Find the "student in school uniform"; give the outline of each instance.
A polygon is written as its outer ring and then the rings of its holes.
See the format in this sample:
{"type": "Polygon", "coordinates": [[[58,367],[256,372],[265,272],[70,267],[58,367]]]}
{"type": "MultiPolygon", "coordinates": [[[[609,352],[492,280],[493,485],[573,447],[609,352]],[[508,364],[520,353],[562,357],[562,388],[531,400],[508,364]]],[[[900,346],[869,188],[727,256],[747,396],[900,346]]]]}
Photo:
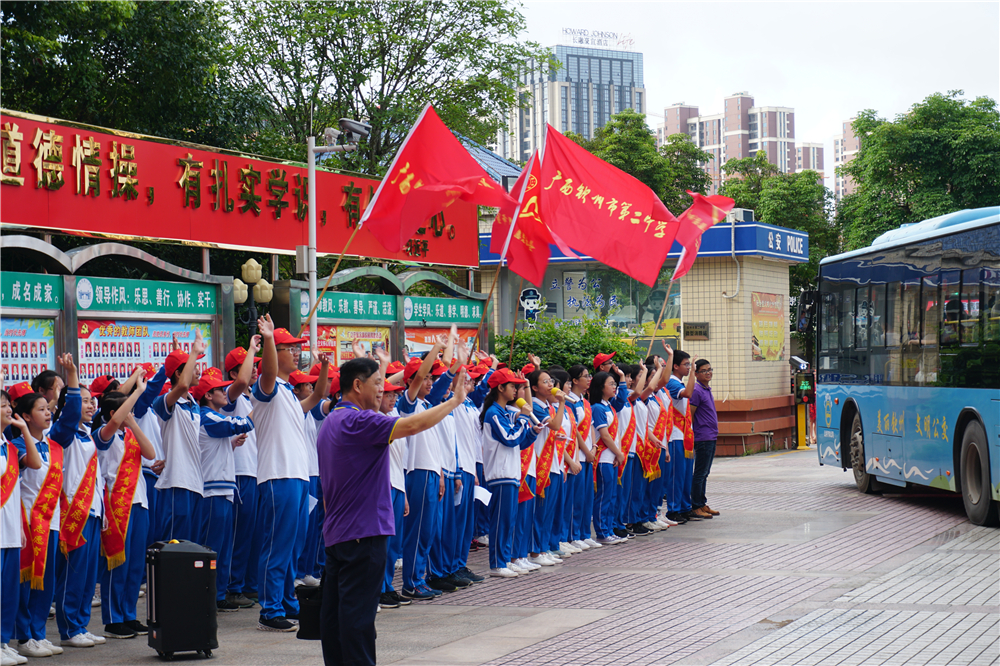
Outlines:
{"type": "Polygon", "coordinates": [[[666,461],[670,458],[667,452],[670,422],[670,411],[665,407],[667,403],[661,395],[667,382],[667,370],[661,358],[653,356],[647,359],[648,374],[652,376],[644,395],[648,395],[645,402],[648,414],[646,436],[647,444],[656,455],[653,465],[653,476],[647,484],[642,513],[647,529],[662,530],[672,526],[672,522],[659,515],[659,509],[663,499],[663,481],[666,470],[666,461]]]}
{"type": "Polygon", "coordinates": [[[491,491],[489,548],[490,576],[511,578],[519,575],[508,566],[514,559],[514,537],[521,472],[521,451],[530,449],[541,428],[533,426],[527,415],[532,409],[527,403],[515,414],[509,407],[517,398],[519,388],[528,382],[507,368],[499,368],[488,379],[490,391],[485,400],[480,418],[482,431],[484,464],[487,490],[491,491]]]}
{"type": "MultiPolygon", "coordinates": [[[[27,662],[26,656],[50,656],[57,653],[48,647],[51,643],[42,643],[32,638],[27,640],[15,650],[9,643],[14,639],[16,622],[19,618],[20,562],[22,547],[22,529],[21,478],[22,470],[38,472],[44,465],[30,427],[21,415],[13,414],[11,395],[6,391],[0,391],[0,431],[5,431],[9,428],[20,433],[20,440],[24,451],[23,455],[18,446],[4,436],[0,441],[0,467],[2,474],[0,485],[0,589],[4,590],[0,604],[0,657],[5,665],[10,666],[27,662]]],[[[27,395],[42,395],[30,391],[30,387],[21,387],[27,390],[27,395]]],[[[41,528],[48,537],[48,527],[42,524],[41,528]]],[[[44,642],[44,618],[41,622],[44,642]]],[[[51,646],[60,653],[63,649],[51,646]]],[[[27,543],[24,548],[32,548],[27,543]]]]}
{"type": "MultiPolygon", "coordinates": [[[[492,374],[499,362],[497,358],[481,352],[477,352],[478,364],[475,366],[481,376],[475,379],[476,386],[482,390],[478,398],[473,398],[476,408],[476,420],[478,420],[478,414],[482,407],[482,403],[489,389],[488,384],[488,375],[492,374]]],[[[473,534],[473,550],[486,545],[488,541],[489,521],[489,512],[488,507],[485,503],[476,501],[474,505],[473,534]]],[[[478,485],[485,487],[485,483],[481,437],[477,437],[474,449],[476,464],[476,476],[478,485]]]]}
{"type": "MultiPolygon", "coordinates": [[[[229,566],[229,581],[219,583],[227,588],[226,600],[242,608],[252,607],[257,597],[257,574],[261,541],[261,535],[256,529],[257,507],[257,430],[250,430],[242,445],[233,450],[234,469],[236,480],[233,508],[233,546],[229,566]]],[[[252,413],[250,390],[257,380],[257,366],[261,360],[256,354],[260,347],[260,336],[256,335],[250,340],[249,351],[239,346],[228,353],[223,364],[228,378],[234,382],[227,388],[228,404],[222,408],[221,413],[246,418],[252,413]]]]}
{"type": "MultiPolygon", "coordinates": [[[[445,463],[439,428],[434,427],[415,435],[409,440],[406,479],[406,495],[410,505],[410,513],[404,518],[403,545],[402,596],[414,600],[427,600],[439,595],[441,591],[430,588],[425,578],[429,571],[430,549],[440,536],[445,482],[443,474],[445,463]]],[[[414,357],[405,366],[403,378],[407,388],[399,397],[397,407],[401,416],[418,414],[438,404],[449,390],[452,378],[445,365],[437,359],[438,353],[445,349],[445,360],[450,363],[453,350],[453,342],[450,336],[439,336],[437,341],[422,359],[414,357]]]]}
{"type": "Polygon", "coordinates": [[[200,329],[196,329],[196,337],[191,355],[176,349],[168,355],[159,371],[147,384],[146,391],[158,393],[168,377],[172,385],[169,392],[154,399],[151,407],[162,422],[161,435],[164,457],[164,466],[156,483],[157,497],[157,514],[155,521],[160,539],[199,540],[199,506],[204,488],[199,441],[201,416],[199,405],[190,394],[190,388],[195,382],[195,370],[197,359],[206,348],[200,329]]]}
{"type": "Polygon", "coordinates": [[[615,368],[622,378],[627,390],[621,407],[617,408],[617,420],[618,424],[616,444],[621,451],[624,459],[621,463],[616,465],[616,484],[614,492],[613,532],[620,538],[632,539],[637,535],[626,529],[624,518],[624,507],[626,496],[623,480],[627,473],[629,466],[629,454],[634,455],[635,434],[637,427],[634,417],[634,411],[631,398],[633,378],[630,373],[632,366],[627,364],[619,368],[615,368]]]}
{"type": "MultiPolygon", "coordinates": [[[[229,404],[228,388],[233,382],[224,380],[221,370],[210,366],[202,374],[197,384],[191,391],[192,397],[199,401],[200,417],[199,439],[204,482],[203,498],[200,504],[199,532],[203,543],[217,553],[217,580],[228,581],[233,535],[233,499],[237,488],[233,451],[245,443],[246,435],[255,428],[250,418],[223,414],[221,410],[229,404]]],[[[239,611],[240,606],[226,599],[227,590],[225,584],[216,586],[216,609],[221,612],[239,611]]]]}
{"type": "Polygon", "coordinates": [[[33,378],[31,384],[32,390],[44,396],[49,403],[50,410],[54,410],[60,393],[64,383],[61,377],[53,370],[45,370],[33,378]]]}
{"type": "Polygon", "coordinates": [[[621,426],[617,412],[626,404],[628,392],[625,382],[617,372],[614,376],[601,370],[593,377],[588,397],[592,408],[596,463],[595,468],[595,496],[593,518],[596,541],[603,545],[615,545],[626,542],[627,538],[620,537],[614,533],[618,466],[625,463],[625,458],[618,446],[621,426]]]}
{"type": "MultiPolygon", "coordinates": [[[[508,561],[507,568],[516,574],[527,574],[539,569],[541,565],[528,561],[532,554],[540,547],[535,544],[533,527],[537,488],[537,462],[536,443],[542,438],[543,426],[539,426],[532,439],[532,445],[521,449],[520,454],[520,480],[515,517],[512,559],[508,561]],[[527,563],[522,567],[519,562],[527,563]]],[[[519,387],[514,401],[509,401],[505,407],[515,417],[520,412],[515,400],[524,400],[528,409],[534,414],[533,402],[529,392],[526,378],[524,386],[519,387]]],[[[561,562],[559,558],[550,558],[553,564],[561,562]]],[[[524,377],[523,369],[518,375],[524,377]]]]}
{"type": "Polygon", "coordinates": [[[293,336],[285,329],[276,327],[268,314],[258,320],[258,329],[262,338],[263,359],[260,365],[260,375],[252,391],[253,415],[257,433],[258,457],[258,505],[257,530],[262,534],[261,553],[258,568],[258,593],[261,607],[258,630],[286,632],[294,631],[297,627],[290,620],[297,619],[299,608],[294,592],[294,549],[299,529],[305,529],[308,518],[307,496],[309,477],[304,415],[314,408],[326,394],[329,359],[321,355],[321,371],[316,390],[302,402],[296,398],[288,381],[290,374],[296,370],[304,339],[293,336]]]}
{"type": "Polygon", "coordinates": [[[591,405],[587,398],[592,379],[590,372],[585,366],[579,364],[570,367],[568,371],[570,386],[566,405],[574,412],[578,436],[576,461],[582,466],[580,472],[569,482],[572,495],[571,541],[577,548],[584,549],[584,545],[595,549],[602,546],[592,537],[591,527],[593,515],[594,489],[594,465],[592,415],[591,405]]]}
{"type": "Polygon", "coordinates": [[[577,460],[577,450],[580,438],[573,409],[569,405],[569,397],[572,386],[568,372],[560,366],[550,366],[547,370],[554,382],[554,387],[558,388],[566,397],[564,416],[561,429],[560,439],[564,445],[562,457],[562,490],[555,511],[555,518],[553,526],[553,542],[559,551],[577,553],[587,550],[591,547],[584,543],[576,544],[572,535],[574,491],[574,483],[583,468],[577,460]]]}
{"type": "Polygon", "coordinates": [[[667,518],[682,524],[698,517],[691,515],[691,488],[693,473],[693,435],[690,419],[689,400],[695,388],[695,375],[691,372],[692,362],[690,355],[686,352],[678,350],[668,360],[672,368],[672,374],[667,384],[666,389],[670,397],[673,422],[670,444],[670,475],[666,483],[668,502],[667,518]],[[685,377],[689,378],[686,385],[682,381],[685,377]]]}
{"type": "MultiPolygon", "coordinates": [[[[561,450],[563,446],[559,440],[564,414],[565,394],[553,404],[551,398],[554,381],[545,370],[535,369],[527,375],[528,385],[531,389],[533,416],[544,425],[533,445],[534,449],[536,470],[533,515],[531,522],[533,547],[528,559],[514,560],[511,568],[518,573],[527,572],[542,566],[551,566],[562,561],[561,555],[570,556],[570,552],[562,553],[557,546],[553,548],[551,542],[556,509],[562,490],[561,450]]],[[[533,365],[538,365],[536,358],[532,358],[533,365]]]]}
{"type": "Polygon", "coordinates": [[[99,457],[106,490],[105,505],[107,527],[101,534],[103,556],[100,561],[101,601],[102,622],[105,626],[104,636],[111,638],[131,638],[148,633],[148,628],[137,618],[137,605],[145,561],[149,520],[146,490],[141,460],[155,458],[154,446],[135,421],[132,409],[146,387],[140,367],[135,376],[135,390],[129,395],[115,391],[105,392],[101,398],[101,415],[106,421],[94,431],[94,441],[101,453],[99,457]]]}
{"type": "MultiPolygon", "coordinates": [[[[390,466],[389,472],[395,531],[394,535],[388,537],[385,574],[379,601],[380,608],[393,609],[412,604],[411,600],[400,595],[394,588],[395,562],[402,557],[403,535],[403,521],[409,510],[405,489],[405,462],[407,451],[407,438],[394,438],[389,444],[390,466]]],[[[403,386],[384,382],[379,412],[391,417],[398,417],[399,413],[395,406],[400,392],[404,390],[403,386]]]]}
{"type": "Polygon", "coordinates": [[[621,421],[626,424],[620,445],[627,458],[625,468],[621,472],[619,512],[619,521],[629,535],[646,536],[652,532],[638,519],[641,508],[641,500],[645,494],[645,480],[638,454],[639,447],[644,445],[648,413],[644,401],[641,396],[644,391],[647,374],[647,369],[644,365],[630,364],[624,368],[626,380],[631,392],[628,402],[631,407],[631,413],[628,418],[621,421]]]}

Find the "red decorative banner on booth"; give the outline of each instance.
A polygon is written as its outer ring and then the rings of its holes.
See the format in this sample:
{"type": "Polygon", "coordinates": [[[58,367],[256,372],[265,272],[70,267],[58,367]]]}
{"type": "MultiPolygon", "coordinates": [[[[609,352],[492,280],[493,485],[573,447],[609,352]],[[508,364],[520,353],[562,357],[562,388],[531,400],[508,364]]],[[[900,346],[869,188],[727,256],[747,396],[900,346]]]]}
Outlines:
{"type": "MultiPolygon", "coordinates": [[[[308,243],[308,178],[305,166],[206,147],[5,111],[0,116],[2,147],[2,177],[0,181],[0,219],[1,224],[120,239],[167,240],[217,247],[293,255],[296,246],[308,243]]],[[[350,246],[350,256],[472,267],[479,266],[477,206],[458,200],[445,211],[427,220],[398,252],[387,252],[367,229],[360,230],[350,246]]],[[[320,254],[340,253],[380,183],[379,179],[317,170],[317,247],[320,254]]]]}

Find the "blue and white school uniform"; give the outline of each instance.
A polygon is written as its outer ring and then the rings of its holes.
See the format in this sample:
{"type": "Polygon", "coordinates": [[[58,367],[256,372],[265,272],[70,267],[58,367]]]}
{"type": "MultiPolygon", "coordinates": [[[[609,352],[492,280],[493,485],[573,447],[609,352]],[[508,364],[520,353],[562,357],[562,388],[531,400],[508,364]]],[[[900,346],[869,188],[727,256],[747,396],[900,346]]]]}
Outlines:
{"type": "Polygon", "coordinates": [[[521,464],[519,451],[533,445],[535,436],[531,428],[531,422],[524,416],[494,403],[487,407],[482,426],[484,472],[487,487],[492,494],[490,505],[489,558],[491,569],[505,568],[514,558],[514,525],[517,512],[521,464]]]}
{"type": "MultiPolygon", "coordinates": [[[[562,489],[562,469],[560,460],[556,460],[554,455],[553,463],[549,473],[549,484],[545,491],[544,498],[537,493],[533,501],[532,538],[532,552],[540,552],[560,549],[557,540],[553,548],[552,539],[556,510],[558,506],[562,489]]],[[[532,407],[534,415],[541,423],[550,418],[549,403],[534,396],[532,407]]],[[[534,446],[534,456],[536,463],[543,451],[545,442],[551,432],[550,427],[544,427],[535,439],[534,446]]],[[[536,470],[536,490],[537,488],[537,468],[536,470]]]]}
{"type": "Polygon", "coordinates": [[[277,378],[271,393],[263,393],[259,380],[252,389],[253,415],[257,433],[258,459],[258,504],[257,529],[261,534],[261,550],[258,568],[258,591],[262,620],[283,617],[288,613],[298,615],[299,607],[294,592],[294,551],[299,529],[305,529],[308,517],[307,494],[309,475],[304,413],[300,402],[287,381],[277,378]]]}
{"type": "MultiPolygon", "coordinates": [[[[161,537],[156,521],[157,513],[157,491],[155,485],[159,479],[159,475],[152,471],[152,465],[158,460],[165,460],[162,441],[163,422],[151,408],[153,402],[158,396],[166,380],[165,371],[162,366],[147,383],[146,388],[133,407],[133,415],[139,427],[153,446],[155,454],[153,461],[142,458],[142,473],[144,477],[146,492],[146,505],[148,512],[147,544],[159,541],[161,537]]],[[[143,570],[143,581],[145,581],[145,570],[143,570]]]]}
{"type": "MultiPolygon", "coordinates": [[[[20,576],[19,558],[22,545],[21,511],[21,479],[15,479],[11,493],[0,509],[0,587],[4,592],[0,601],[0,644],[7,645],[14,637],[16,621],[18,617],[19,594],[17,593],[20,576]]],[[[15,453],[11,451],[5,436],[0,441],[0,472],[6,474],[10,456],[18,456],[18,476],[21,472],[20,449],[15,453]]]]}
{"type": "MultiPolygon", "coordinates": [[[[483,462],[482,441],[479,433],[478,420],[482,406],[489,391],[488,379],[494,370],[489,370],[485,376],[481,377],[475,389],[467,397],[467,401],[471,401],[475,408],[474,437],[472,441],[476,466],[476,475],[480,485],[485,488],[485,479],[483,462]]],[[[472,530],[474,538],[488,535],[489,530],[489,514],[488,505],[482,502],[474,501],[474,514],[472,530]]]]}
{"type": "MultiPolygon", "coordinates": [[[[670,438],[670,452],[671,460],[669,464],[670,474],[667,491],[669,512],[686,513],[691,511],[691,489],[693,478],[693,458],[686,458],[683,443],[683,431],[675,424],[672,430],[670,438]]],[[[677,377],[672,375],[667,384],[666,389],[675,408],[682,414],[687,413],[688,399],[679,396],[685,390],[685,386],[677,377]]]]}
{"type": "MultiPolygon", "coordinates": [[[[405,591],[426,588],[425,579],[428,572],[431,546],[440,538],[442,516],[442,501],[439,495],[439,484],[445,463],[439,428],[433,428],[408,437],[408,451],[406,481],[406,494],[410,504],[410,512],[404,519],[402,586],[405,591]]],[[[397,403],[397,409],[401,415],[419,413],[440,402],[449,389],[453,376],[447,371],[435,381],[427,397],[410,401],[408,391],[403,391],[397,403]]]]}
{"type": "MultiPolygon", "coordinates": [[[[86,631],[91,617],[91,603],[96,587],[102,523],[103,498],[105,482],[98,462],[93,497],[82,535],[85,540],[84,544],[65,555],[61,551],[56,554],[56,583],[55,596],[57,624],[61,639],[65,640],[86,631]]],[[[64,448],[63,469],[63,489],[67,504],[71,505],[91,458],[97,451],[97,445],[84,425],[73,433],[73,444],[64,448]]],[[[79,389],[68,389],[64,409],[72,402],[82,404],[79,389]]]]}
{"type": "MultiPolygon", "coordinates": [[[[146,548],[148,544],[149,516],[145,476],[140,472],[133,495],[125,538],[125,562],[109,571],[106,557],[102,556],[99,561],[99,573],[101,584],[101,611],[103,624],[121,623],[137,619],[137,603],[144,570],[146,548]]],[[[108,442],[101,438],[99,429],[94,432],[95,443],[100,447],[107,447],[99,453],[99,459],[106,486],[113,489],[125,451],[124,432],[118,429],[108,442]]]]}
{"type": "MultiPolygon", "coordinates": [[[[568,488],[567,493],[567,501],[571,501],[572,505],[570,523],[570,536],[573,541],[591,538],[591,525],[593,514],[594,492],[594,473],[592,463],[588,462],[581,447],[593,448],[593,427],[591,423],[591,428],[581,436],[583,446],[578,446],[576,457],[581,466],[581,471],[576,475],[567,479],[568,488]]],[[[578,425],[586,416],[583,402],[585,398],[570,392],[566,406],[573,410],[578,425]]]]}
{"type": "MultiPolygon", "coordinates": [[[[551,540],[557,550],[563,542],[570,542],[574,540],[570,533],[572,520],[573,500],[571,481],[579,475],[571,475],[564,459],[561,455],[553,466],[559,468],[558,481],[561,485],[556,505],[551,540]]],[[[575,433],[569,416],[564,414],[561,427],[564,451],[575,441],[575,433]]]]}
{"type": "MultiPolygon", "coordinates": [[[[392,440],[389,447],[390,461],[390,476],[392,503],[394,516],[395,534],[387,538],[387,552],[385,578],[382,589],[383,593],[395,591],[393,584],[396,561],[402,558],[404,526],[404,515],[406,499],[406,482],[405,465],[407,454],[408,441],[405,437],[392,440]]],[[[393,408],[387,415],[391,417],[400,417],[397,409],[393,408]]]]}
{"type": "MultiPolygon", "coordinates": [[[[658,516],[658,508],[662,500],[662,479],[665,471],[663,466],[665,462],[665,447],[669,445],[665,442],[659,450],[660,477],[647,482],[645,490],[645,495],[642,505],[642,521],[655,521],[658,516]]],[[[656,400],[656,394],[652,394],[646,401],[647,415],[647,424],[646,435],[650,439],[654,434],[655,425],[659,417],[660,407],[656,400]]]]}
{"type": "Polygon", "coordinates": [[[636,430],[628,457],[628,463],[622,481],[622,521],[627,524],[643,523],[642,509],[646,493],[647,482],[644,476],[644,471],[638,455],[638,446],[641,437],[644,441],[647,428],[648,414],[646,403],[638,397],[632,405],[632,409],[636,419],[636,430]]]}
{"type": "MultiPolygon", "coordinates": [[[[257,431],[251,430],[242,446],[236,448],[233,453],[237,489],[234,499],[233,510],[234,534],[231,560],[229,566],[229,581],[218,581],[219,586],[227,586],[229,593],[236,594],[251,593],[256,594],[259,557],[262,538],[256,528],[258,496],[257,479],[258,458],[257,451],[257,431]]],[[[244,417],[250,416],[253,408],[250,397],[242,393],[238,398],[223,408],[223,414],[244,417]]]]}
{"type": "MultiPolygon", "coordinates": [[[[225,416],[205,405],[201,409],[201,418],[199,439],[204,480],[204,490],[200,508],[199,531],[202,543],[217,553],[217,581],[228,581],[233,541],[233,501],[236,488],[232,438],[253,430],[254,425],[248,417],[225,416]]],[[[217,584],[217,601],[224,601],[227,591],[226,584],[217,584]]]]}
{"type": "Polygon", "coordinates": [[[456,541],[461,537],[458,527],[458,508],[455,504],[455,496],[456,480],[461,477],[458,462],[457,428],[455,413],[451,412],[431,429],[437,437],[441,449],[442,469],[444,480],[444,492],[441,504],[441,530],[438,538],[432,543],[429,556],[429,571],[432,578],[443,578],[452,573],[453,556],[456,548],[456,541]]]}
{"type": "Polygon", "coordinates": [[[322,533],[322,524],[324,515],[319,469],[317,446],[318,433],[326,414],[325,408],[330,402],[322,399],[312,410],[305,414],[304,429],[307,447],[309,480],[305,501],[307,506],[308,518],[305,531],[300,529],[296,549],[295,578],[301,579],[308,575],[318,578],[321,572],[319,566],[319,556],[322,533]]]}
{"type": "Polygon", "coordinates": [[[455,538],[453,542],[451,573],[455,573],[467,566],[470,545],[474,535],[475,509],[474,491],[477,478],[477,453],[481,461],[482,451],[478,420],[480,410],[468,396],[463,403],[453,412],[457,431],[458,471],[462,484],[459,501],[456,510],[455,538]]]}
{"type": "Polygon", "coordinates": [[[163,421],[161,432],[165,465],[155,485],[158,494],[157,503],[156,529],[160,531],[159,538],[165,540],[177,539],[200,542],[200,503],[203,497],[204,479],[202,470],[200,437],[201,409],[190,395],[179,398],[171,409],[167,409],[166,394],[154,399],[151,410],[163,421]]]}

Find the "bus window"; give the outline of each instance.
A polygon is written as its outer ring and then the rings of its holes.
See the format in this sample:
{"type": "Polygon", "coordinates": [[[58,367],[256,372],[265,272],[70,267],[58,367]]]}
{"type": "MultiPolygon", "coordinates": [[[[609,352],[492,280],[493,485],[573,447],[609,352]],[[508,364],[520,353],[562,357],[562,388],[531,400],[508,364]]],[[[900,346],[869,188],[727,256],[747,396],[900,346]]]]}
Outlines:
{"type": "Polygon", "coordinates": [[[984,322],[984,340],[990,342],[1000,341],[1000,271],[993,269],[983,269],[982,281],[984,322]]]}
{"type": "Polygon", "coordinates": [[[900,324],[901,314],[900,283],[895,282],[887,285],[886,289],[884,326],[885,338],[885,345],[891,347],[897,347],[900,343],[900,324]]]}
{"type": "Polygon", "coordinates": [[[841,292],[841,299],[838,317],[839,320],[838,325],[841,334],[840,343],[840,349],[844,352],[849,354],[854,347],[854,337],[855,327],[854,323],[855,313],[855,289],[848,288],[841,292]]]}
{"type": "Polygon", "coordinates": [[[869,342],[868,338],[870,317],[869,287],[860,287],[856,291],[855,338],[855,347],[862,349],[868,347],[869,342]]]}
{"type": "Polygon", "coordinates": [[[961,319],[968,318],[966,305],[963,301],[960,285],[961,271],[942,271],[941,276],[941,299],[943,303],[940,342],[941,346],[954,346],[959,344],[959,332],[961,319]]]}
{"type": "Polygon", "coordinates": [[[919,329],[920,321],[920,285],[918,280],[904,282],[902,286],[902,345],[919,345],[920,335],[919,329]]]}
{"type": "Polygon", "coordinates": [[[939,281],[938,276],[927,276],[922,279],[922,296],[921,307],[923,318],[921,344],[925,346],[937,346],[939,335],[940,309],[938,285],[939,281]]]}
{"type": "Polygon", "coordinates": [[[838,326],[839,298],[839,292],[824,292],[821,297],[820,356],[819,367],[826,370],[835,369],[839,351],[839,330],[838,326]]]}
{"type": "Polygon", "coordinates": [[[961,345],[977,345],[981,337],[982,311],[980,305],[980,271],[976,269],[963,270],[963,279],[961,295],[961,300],[965,306],[961,320],[961,345]]]}

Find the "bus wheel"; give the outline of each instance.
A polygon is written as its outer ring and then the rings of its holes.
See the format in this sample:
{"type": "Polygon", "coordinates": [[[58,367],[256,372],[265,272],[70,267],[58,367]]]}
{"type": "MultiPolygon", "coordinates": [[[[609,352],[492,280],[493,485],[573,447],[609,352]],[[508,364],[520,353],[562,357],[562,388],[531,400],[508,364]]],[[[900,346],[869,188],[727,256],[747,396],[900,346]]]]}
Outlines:
{"type": "Polygon", "coordinates": [[[961,491],[967,516],[972,523],[978,525],[998,525],[998,503],[992,500],[991,485],[986,433],[979,421],[974,421],[966,427],[963,437],[960,462],[961,491]]]}
{"type": "Polygon", "coordinates": [[[875,492],[874,478],[866,472],[866,462],[864,450],[864,439],[860,413],[855,412],[853,419],[850,437],[850,452],[854,478],[857,486],[860,491],[867,494],[871,494],[875,492]]]}

